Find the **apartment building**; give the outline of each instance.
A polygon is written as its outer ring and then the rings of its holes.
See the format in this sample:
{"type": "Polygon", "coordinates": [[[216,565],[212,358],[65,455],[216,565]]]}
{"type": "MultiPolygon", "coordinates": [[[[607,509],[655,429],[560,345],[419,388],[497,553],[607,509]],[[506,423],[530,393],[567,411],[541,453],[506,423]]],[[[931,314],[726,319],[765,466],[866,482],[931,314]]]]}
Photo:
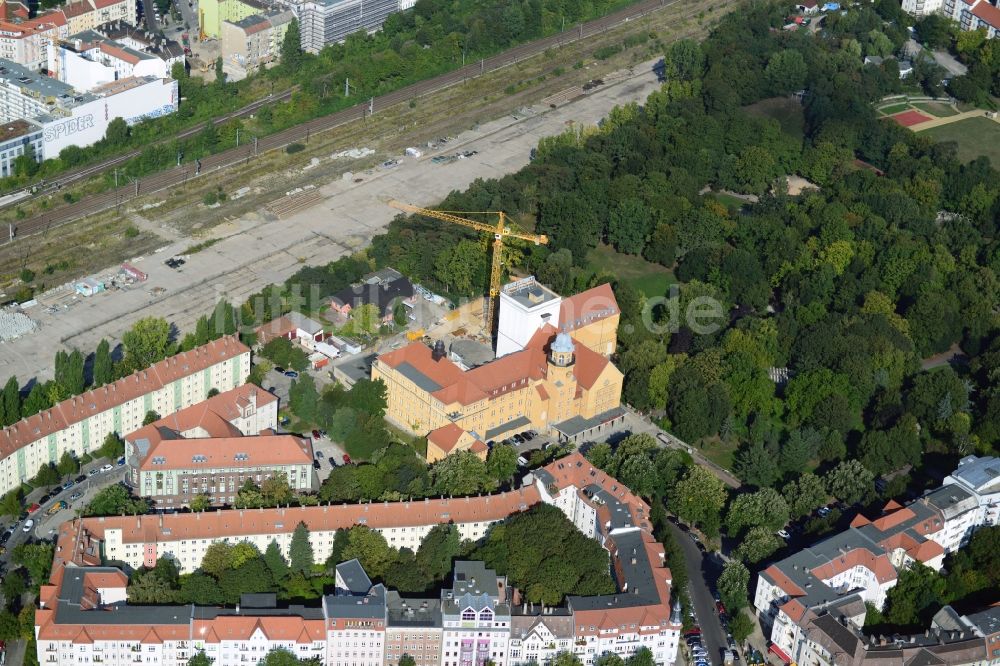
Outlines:
{"type": "Polygon", "coordinates": [[[165,59],[155,54],[138,50],[112,40],[93,30],[88,30],[70,36],[51,51],[53,57],[47,69],[59,80],[79,91],[89,91],[102,84],[131,77],[152,77],[162,79],[169,78],[171,68],[175,60],[171,58],[165,59]]]}
{"type": "Polygon", "coordinates": [[[33,155],[37,163],[41,161],[43,150],[43,134],[42,127],[37,123],[21,119],[16,119],[0,125],[0,177],[7,177],[14,174],[14,163],[17,158],[27,153],[33,155]]]}
{"type": "Polygon", "coordinates": [[[511,612],[505,576],[499,576],[481,562],[456,562],[452,588],[442,591],[441,604],[441,614],[443,630],[441,666],[463,666],[490,662],[498,666],[508,666],[508,643],[511,630],[511,612]]]}
{"type": "Polygon", "coordinates": [[[902,10],[916,16],[926,16],[935,13],[939,13],[957,22],[961,30],[966,31],[985,29],[988,38],[997,38],[1000,34],[1000,8],[987,0],[902,0],[902,10]]]}
{"type": "Polygon", "coordinates": [[[397,591],[388,591],[387,596],[387,615],[384,664],[398,664],[403,655],[413,657],[416,666],[441,666],[443,627],[442,629],[441,600],[432,598],[402,598],[397,591]]]}
{"type": "Polygon", "coordinates": [[[838,663],[828,641],[816,639],[826,629],[840,633],[845,644],[855,640],[849,636],[864,625],[867,602],[881,608],[885,602],[888,590],[896,584],[899,571],[916,561],[940,571],[946,554],[953,552],[966,543],[974,530],[985,525],[997,525],[1000,512],[1000,459],[970,456],[962,459],[957,470],[946,479],[943,486],[904,506],[893,501],[888,503],[879,517],[872,520],[858,514],[847,530],[807,548],[767,568],[758,575],[754,606],[772,643],[772,651],[788,663],[838,663]]]}
{"type": "Polygon", "coordinates": [[[290,4],[300,24],[302,49],[312,53],[318,53],[326,46],[343,41],[347,36],[360,30],[371,32],[378,30],[389,15],[400,10],[400,0],[318,0],[296,0],[290,4]]]}
{"type": "Polygon", "coordinates": [[[199,495],[208,497],[213,505],[233,504],[239,490],[248,479],[259,485],[270,478],[282,474],[294,491],[307,492],[313,490],[313,452],[310,440],[290,435],[276,435],[278,399],[253,384],[246,384],[145,426],[126,437],[126,481],[137,495],[149,499],[162,508],[186,507],[199,495]]]}
{"type": "Polygon", "coordinates": [[[99,448],[110,432],[126,435],[140,428],[147,412],[154,411],[162,415],[168,415],[205,400],[212,389],[227,391],[245,383],[250,371],[250,349],[233,337],[224,337],[190,351],[180,353],[112,383],[63,401],[50,408],[0,430],[0,492],[5,493],[36,474],[42,465],[57,462],[64,452],[79,456],[99,448]]]}
{"type": "MultiPolygon", "coordinates": [[[[40,662],[71,665],[80,651],[78,641],[90,646],[94,640],[89,624],[101,625],[101,640],[113,642],[122,654],[150,655],[170,665],[201,648],[220,666],[257,662],[271,647],[284,646],[301,656],[320,656],[323,664],[370,666],[395,663],[406,653],[423,665],[464,666],[492,660],[499,666],[524,664],[569,646],[588,665],[608,650],[626,658],[643,646],[652,650],[657,664],[674,664],[680,628],[679,607],[670,600],[671,575],[662,548],[652,537],[648,506],[613,478],[595,469],[576,452],[528,476],[519,490],[476,498],[277,509],[75,519],[59,527],[51,584],[43,587],[36,625],[40,662]],[[433,524],[454,523],[463,538],[481,539],[490,525],[531,506],[572,494],[594,509],[593,533],[609,551],[609,565],[620,591],[614,595],[569,598],[564,608],[546,609],[519,604],[504,579],[478,562],[456,562],[452,586],[438,600],[406,599],[371,582],[356,560],[337,565],[335,592],[323,598],[322,608],[274,608],[242,601],[238,610],[173,606],[143,607],[134,614],[117,587],[103,597],[97,585],[66,586],[67,576],[99,571],[103,561],[120,561],[134,568],[154,565],[158,557],[172,557],[186,574],[198,567],[210,543],[250,541],[262,551],[274,539],[287,555],[291,533],[300,521],[307,525],[316,560],[328,558],[336,530],[363,524],[383,534],[394,545],[415,549],[433,524]],[[188,622],[186,633],[173,625],[188,622]],[[79,601],[86,586],[88,600],[79,601]]],[[[564,514],[573,508],[562,502],[564,514]]]]}
{"type": "MultiPolygon", "coordinates": [[[[449,359],[440,340],[431,348],[419,341],[380,356],[372,364],[372,380],[381,379],[387,386],[387,419],[409,432],[428,435],[427,460],[432,463],[456,451],[471,450],[485,457],[488,441],[499,441],[530,428],[558,436],[561,441],[580,441],[622,420],[625,411],[620,407],[623,376],[602,352],[613,350],[614,341],[602,331],[617,319],[617,305],[607,306],[610,290],[601,287],[580,294],[579,301],[600,303],[604,317],[580,318],[572,333],[556,330],[546,313],[534,318],[515,317],[500,303],[499,331],[509,331],[510,351],[493,361],[467,371],[449,359]]],[[[534,298],[558,312],[560,306],[546,289],[530,280],[530,291],[505,289],[500,296],[515,294],[527,301],[534,298]]]]}
{"type": "Polygon", "coordinates": [[[231,73],[231,79],[238,80],[268,64],[279,60],[284,37],[288,27],[294,16],[289,10],[254,15],[235,21],[224,20],[221,25],[220,36],[221,51],[225,68],[231,73]]]}
{"type": "Polygon", "coordinates": [[[235,22],[251,16],[266,13],[272,9],[270,3],[257,0],[201,0],[198,4],[200,34],[202,39],[220,39],[223,21],[235,22]]]}

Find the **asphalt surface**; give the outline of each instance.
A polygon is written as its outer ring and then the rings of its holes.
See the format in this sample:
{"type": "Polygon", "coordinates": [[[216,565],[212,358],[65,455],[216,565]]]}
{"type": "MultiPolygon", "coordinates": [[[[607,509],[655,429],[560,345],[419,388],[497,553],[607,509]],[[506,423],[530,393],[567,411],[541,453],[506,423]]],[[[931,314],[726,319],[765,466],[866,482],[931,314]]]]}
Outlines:
{"type": "MultiPolygon", "coordinates": [[[[308,142],[310,135],[363,119],[368,115],[506,67],[547,50],[600,34],[613,27],[676,4],[679,0],[645,0],[621,10],[549,37],[520,45],[509,50],[434,78],[415,83],[387,94],[265,137],[248,139],[246,144],[201,160],[201,174],[247,162],[259,153],[282,148],[294,142],[308,142]]],[[[182,165],[82,199],[77,202],[20,222],[16,228],[18,237],[46,231],[65,223],[118,206],[132,198],[179,185],[196,176],[195,164],[182,165]]],[[[291,89],[253,103],[236,112],[214,121],[218,125],[232,117],[251,113],[261,106],[290,97],[291,89]]],[[[102,171],[141,153],[137,150],[86,169],[88,175],[102,171]]],[[[44,192],[50,192],[61,184],[84,177],[82,173],[65,175],[47,186],[44,192]]],[[[183,137],[199,132],[201,128],[195,127],[179,135],[183,137]]],[[[678,19],[696,15],[697,11],[692,10],[678,19]]]]}
{"type": "MultiPolygon", "coordinates": [[[[688,592],[696,617],[696,622],[702,632],[702,642],[709,653],[708,660],[714,665],[722,664],[722,650],[727,647],[726,634],[722,629],[716,609],[713,593],[706,581],[716,582],[722,570],[713,555],[703,552],[691,538],[689,534],[670,521],[669,526],[674,537],[683,549],[685,557],[685,565],[689,580],[688,592]]],[[[686,642],[682,639],[679,650],[688,655],[686,642]]]]}

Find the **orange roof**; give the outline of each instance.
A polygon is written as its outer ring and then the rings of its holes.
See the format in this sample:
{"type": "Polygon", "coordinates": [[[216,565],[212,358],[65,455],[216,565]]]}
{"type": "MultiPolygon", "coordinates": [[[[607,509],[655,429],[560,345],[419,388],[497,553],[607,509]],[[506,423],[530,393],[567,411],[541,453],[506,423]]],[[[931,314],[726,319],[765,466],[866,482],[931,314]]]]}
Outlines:
{"type": "Polygon", "coordinates": [[[856,567],[863,567],[872,572],[881,583],[897,579],[897,573],[886,555],[877,555],[864,548],[856,548],[811,570],[812,574],[821,580],[828,580],[841,573],[856,567]]]}
{"type": "Polygon", "coordinates": [[[440,448],[443,452],[448,453],[455,447],[461,438],[465,431],[461,428],[453,423],[449,423],[434,430],[428,434],[428,441],[433,443],[440,448]]]}
{"type": "Polygon", "coordinates": [[[72,549],[72,544],[80,527],[101,540],[108,530],[122,530],[121,538],[124,543],[160,543],[197,538],[217,538],[221,535],[238,536],[262,534],[291,534],[299,522],[304,522],[312,532],[337,530],[361,524],[374,528],[399,527],[445,523],[490,522],[500,520],[540,502],[540,496],[534,485],[518,490],[486,496],[402,502],[391,502],[270,509],[224,510],[210,512],[157,515],[98,517],[79,519],[65,523],[60,528],[59,546],[72,549]]]}
{"type": "Polygon", "coordinates": [[[140,62],[141,60],[137,54],[128,52],[116,45],[106,42],[100,42],[99,49],[105,53],[124,62],[127,62],[134,65],[140,62]]]}
{"type": "Polygon", "coordinates": [[[477,454],[485,452],[489,449],[488,448],[485,443],[478,439],[474,441],[469,450],[477,454]]]}
{"type": "Polygon", "coordinates": [[[313,642],[325,640],[324,620],[310,620],[295,616],[269,616],[221,615],[211,620],[194,620],[194,636],[198,639],[204,637],[205,642],[216,643],[226,641],[245,641],[259,631],[271,641],[313,642]]]}
{"type": "Polygon", "coordinates": [[[249,352],[249,348],[234,337],[224,337],[187,352],[183,352],[155,364],[148,369],[136,372],[113,383],[60,402],[52,408],[20,421],[0,431],[0,456],[9,456],[22,447],[90,417],[162,388],[178,379],[201,371],[216,364],[249,352]]]}
{"type": "Polygon", "coordinates": [[[59,8],[66,17],[76,17],[94,11],[94,7],[88,1],[84,0],[85,1],[73,2],[69,2],[59,8]]]}
{"type": "Polygon", "coordinates": [[[553,483],[560,489],[572,486],[581,491],[591,485],[596,485],[628,507],[634,525],[643,529],[651,529],[649,522],[650,507],[621,482],[595,467],[578,452],[574,452],[569,455],[555,461],[544,468],[553,478],[553,483]]]}
{"type": "Polygon", "coordinates": [[[796,599],[792,599],[781,606],[781,610],[796,623],[800,622],[806,610],[804,606],[796,599]]]}
{"type": "Polygon", "coordinates": [[[144,471],[157,470],[202,468],[207,469],[301,464],[312,465],[313,456],[310,445],[307,440],[288,434],[240,437],[179,439],[165,439],[152,445],[138,467],[144,471]],[[203,456],[204,460],[194,461],[195,456],[203,456]],[[164,461],[153,463],[154,458],[164,461]]]}
{"type": "Polygon", "coordinates": [[[903,523],[916,517],[913,511],[908,508],[900,508],[884,515],[873,521],[874,527],[882,532],[886,532],[895,527],[903,523]]]}
{"type": "Polygon", "coordinates": [[[97,9],[105,8],[120,4],[125,4],[125,0],[93,0],[95,5],[97,9]]]}
{"type": "Polygon", "coordinates": [[[255,385],[248,383],[218,394],[208,399],[168,415],[127,435],[125,440],[132,441],[141,438],[146,438],[152,441],[160,439],[159,428],[165,428],[181,433],[198,429],[203,430],[211,437],[236,437],[242,434],[231,422],[241,418],[242,410],[251,405],[255,405],[257,410],[278,401],[277,397],[255,385]]]}
{"type": "Polygon", "coordinates": [[[620,313],[618,305],[613,292],[609,284],[605,283],[562,300],[560,306],[559,324],[561,329],[571,332],[581,327],[620,313]]]}
{"type": "Polygon", "coordinates": [[[85,585],[97,588],[123,588],[128,586],[128,578],[122,571],[109,572],[105,571],[103,572],[87,572],[84,577],[85,585]]]}
{"type": "Polygon", "coordinates": [[[267,342],[274,338],[281,337],[286,337],[290,334],[294,334],[296,327],[294,323],[285,316],[281,316],[267,323],[262,325],[256,329],[257,341],[262,344],[267,342]]]}
{"type": "Polygon", "coordinates": [[[1000,9],[984,1],[980,1],[971,8],[971,13],[995,29],[1000,31],[1000,9]]]}
{"type": "Polygon", "coordinates": [[[782,571],[776,565],[772,565],[763,571],[774,583],[778,587],[782,590],[789,596],[805,596],[805,591],[795,583],[782,571]]]}

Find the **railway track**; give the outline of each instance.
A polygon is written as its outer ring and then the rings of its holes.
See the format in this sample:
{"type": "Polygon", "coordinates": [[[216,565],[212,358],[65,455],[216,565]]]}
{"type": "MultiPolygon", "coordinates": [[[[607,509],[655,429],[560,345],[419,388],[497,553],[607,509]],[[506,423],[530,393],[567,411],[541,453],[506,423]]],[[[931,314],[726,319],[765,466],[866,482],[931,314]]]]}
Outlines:
{"type": "MultiPolygon", "coordinates": [[[[183,184],[202,173],[247,163],[255,156],[271,150],[281,149],[292,143],[307,141],[310,136],[362,119],[369,113],[375,113],[480,76],[500,70],[555,47],[571,44],[605,32],[609,29],[675,5],[682,0],[645,0],[639,3],[557,34],[518,46],[502,53],[433,78],[409,85],[371,100],[252,141],[244,145],[202,159],[200,171],[193,165],[184,165],[148,176],[138,181],[83,198],[79,201],[20,222],[16,227],[18,237],[46,232],[51,229],[84,217],[124,205],[131,199],[183,184]]],[[[290,97],[291,89],[278,96],[266,98],[214,121],[218,124],[238,115],[247,114],[267,103],[290,97]]],[[[135,151],[108,161],[118,163],[139,154],[135,151]]],[[[678,19],[689,18],[700,11],[696,9],[680,14],[678,19]]],[[[93,173],[114,164],[103,163],[89,168],[93,173]]],[[[687,31],[676,38],[692,36],[696,31],[687,31]]],[[[198,132],[201,128],[193,128],[180,136],[198,132]]],[[[72,174],[74,179],[82,178],[84,174],[72,174]]]]}

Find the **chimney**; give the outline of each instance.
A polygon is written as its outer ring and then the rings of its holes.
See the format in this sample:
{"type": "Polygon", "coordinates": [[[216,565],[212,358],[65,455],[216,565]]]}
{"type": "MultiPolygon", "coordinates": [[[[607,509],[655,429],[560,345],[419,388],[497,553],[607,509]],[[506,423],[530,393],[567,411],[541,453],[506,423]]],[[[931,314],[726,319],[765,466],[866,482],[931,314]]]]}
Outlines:
{"type": "Polygon", "coordinates": [[[432,360],[439,361],[445,357],[446,353],[443,340],[437,340],[434,344],[432,352],[432,360]]]}

